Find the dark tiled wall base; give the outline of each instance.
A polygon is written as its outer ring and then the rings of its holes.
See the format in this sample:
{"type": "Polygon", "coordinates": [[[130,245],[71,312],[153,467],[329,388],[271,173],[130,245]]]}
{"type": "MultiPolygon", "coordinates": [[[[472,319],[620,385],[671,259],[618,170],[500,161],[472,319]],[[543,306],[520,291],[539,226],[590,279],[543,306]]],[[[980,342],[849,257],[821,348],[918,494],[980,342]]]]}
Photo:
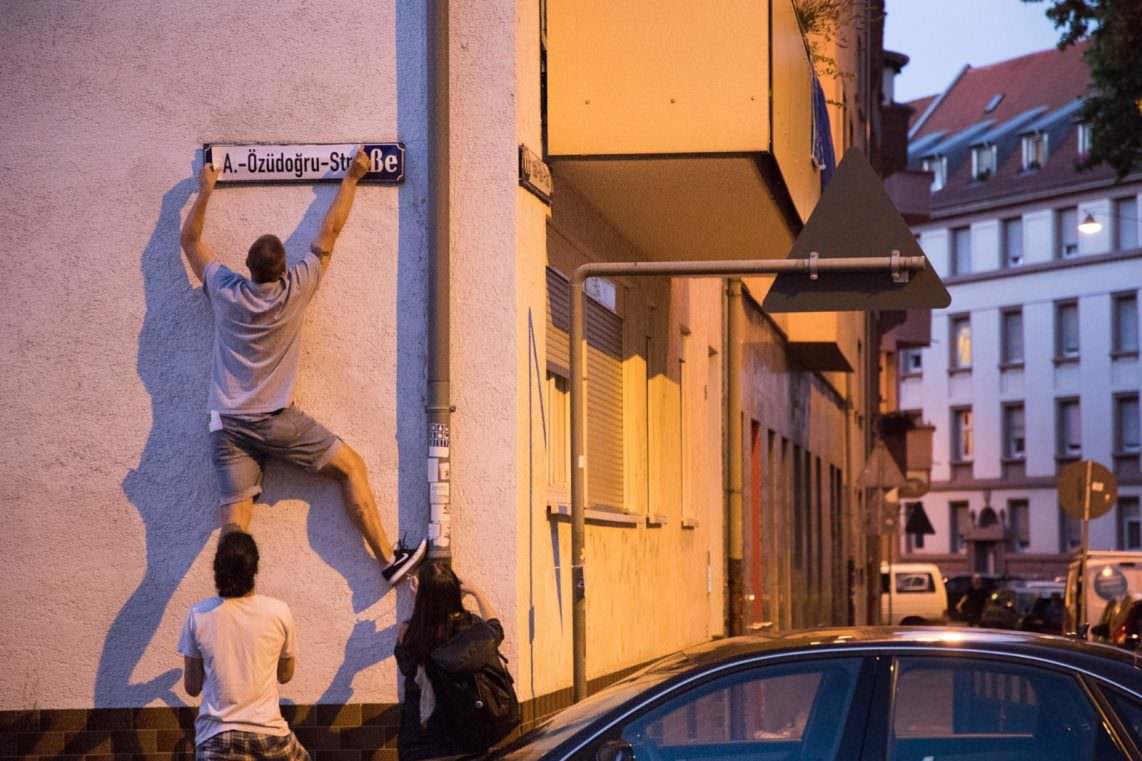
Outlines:
{"type": "MultiPolygon", "coordinates": [[[[81,761],[192,761],[194,756],[194,720],[198,708],[123,708],[115,709],[36,710],[0,712],[0,761],[81,761]]],[[[400,706],[384,704],[282,706],[283,713],[300,740],[316,761],[397,761],[396,742],[400,706]]]]}
{"type": "MultiPolygon", "coordinates": [[[[0,711],[0,761],[194,761],[194,724],[197,708],[159,708],[76,709],[0,711]]],[[[324,705],[282,705],[282,712],[299,739],[316,761],[397,761],[396,743],[401,708],[390,704],[324,705]]],[[[572,688],[566,688],[523,703],[521,732],[531,728],[571,703],[572,688]]],[[[598,691],[641,667],[636,666],[589,681],[589,692],[598,691]]]]}

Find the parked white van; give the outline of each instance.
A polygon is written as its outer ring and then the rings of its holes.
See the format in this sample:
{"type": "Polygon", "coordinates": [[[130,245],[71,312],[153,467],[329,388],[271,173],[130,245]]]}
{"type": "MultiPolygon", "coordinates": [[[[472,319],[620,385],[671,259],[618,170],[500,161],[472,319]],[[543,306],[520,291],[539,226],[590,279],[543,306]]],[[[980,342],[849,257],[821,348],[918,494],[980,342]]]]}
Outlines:
{"type": "Polygon", "coordinates": [[[1082,552],[1075,552],[1070,561],[1066,580],[1064,633],[1077,632],[1079,621],[1078,600],[1085,593],[1086,612],[1083,617],[1088,624],[1097,624],[1103,611],[1109,602],[1130,595],[1142,594],[1142,551],[1110,551],[1092,550],[1088,552],[1086,584],[1078,578],[1082,552]]]}
{"type": "Polygon", "coordinates": [[[891,565],[881,564],[881,623],[892,625],[941,624],[946,623],[948,603],[946,590],[942,575],[937,565],[930,563],[905,563],[891,565]]]}

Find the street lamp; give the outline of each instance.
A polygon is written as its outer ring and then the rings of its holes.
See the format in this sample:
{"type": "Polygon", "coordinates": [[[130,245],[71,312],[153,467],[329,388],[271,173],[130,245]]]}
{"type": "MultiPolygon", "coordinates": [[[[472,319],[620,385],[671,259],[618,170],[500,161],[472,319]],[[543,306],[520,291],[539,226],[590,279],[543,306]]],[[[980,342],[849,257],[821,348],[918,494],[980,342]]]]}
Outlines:
{"type": "Polygon", "coordinates": [[[1096,234],[1102,230],[1103,225],[1095,219],[1093,213],[1087,211],[1083,219],[1078,225],[1078,229],[1081,233],[1089,235],[1096,234]]]}

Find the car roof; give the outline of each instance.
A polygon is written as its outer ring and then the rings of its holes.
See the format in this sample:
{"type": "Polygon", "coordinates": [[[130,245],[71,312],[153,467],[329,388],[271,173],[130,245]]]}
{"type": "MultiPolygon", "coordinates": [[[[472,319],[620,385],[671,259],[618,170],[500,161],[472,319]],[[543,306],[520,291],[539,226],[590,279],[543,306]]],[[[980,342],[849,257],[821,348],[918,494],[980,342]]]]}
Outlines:
{"type": "MultiPolygon", "coordinates": [[[[872,647],[878,649],[929,649],[933,647],[975,651],[986,650],[1040,657],[1080,668],[1111,669],[1120,676],[1131,674],[1131,679],[1142,679],[1142,657],[1119,649],[1058,636],[1016,631],[960,627],[861,627],[806,630],[779,635],[750,635],[713,641],[681,651],[689,665],[700,667],[728,659],[801,650],[849,648],[858,651],[872,647]]],[[[679,670],[680,663],[668,658],[662,664],[668,670],[679,670]]]]}

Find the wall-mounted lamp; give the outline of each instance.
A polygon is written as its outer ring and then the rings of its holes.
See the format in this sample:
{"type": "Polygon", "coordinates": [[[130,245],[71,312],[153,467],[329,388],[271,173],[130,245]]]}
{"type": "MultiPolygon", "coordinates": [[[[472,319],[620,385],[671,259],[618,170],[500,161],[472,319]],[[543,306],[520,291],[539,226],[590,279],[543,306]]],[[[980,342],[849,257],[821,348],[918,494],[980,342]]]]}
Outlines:
{"type": "Polygon", "coordinates": [[[1078,226],[1078,230],[1082,233],[1087,235],[1096,234],[1102,230],[1103,225],[1095,219],[1093,214],[1088,211],[1078,226]]]}

